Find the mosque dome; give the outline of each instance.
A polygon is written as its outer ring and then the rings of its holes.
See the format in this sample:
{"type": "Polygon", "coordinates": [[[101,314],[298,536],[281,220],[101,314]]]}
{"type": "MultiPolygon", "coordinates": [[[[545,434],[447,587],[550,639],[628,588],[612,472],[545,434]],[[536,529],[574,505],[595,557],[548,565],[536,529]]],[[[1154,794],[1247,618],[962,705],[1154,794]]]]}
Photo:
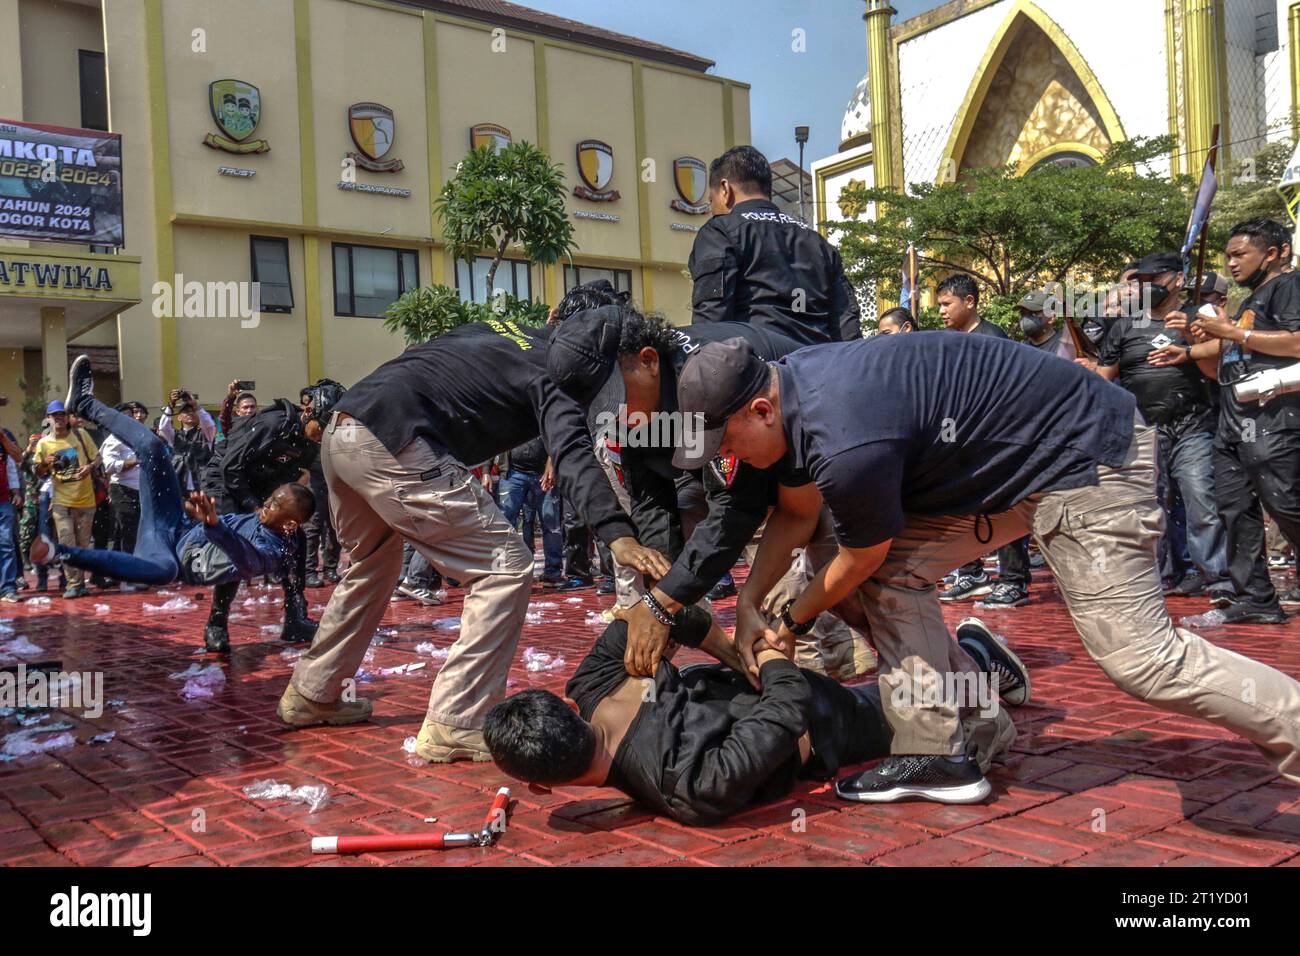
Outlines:
{"type": "Polygon", "coordinates": [[[841,150],[868,142],[871,129],[871,102],[867,76],[864,76],[857,85],[843,117],[841,128],[841,150]]]}

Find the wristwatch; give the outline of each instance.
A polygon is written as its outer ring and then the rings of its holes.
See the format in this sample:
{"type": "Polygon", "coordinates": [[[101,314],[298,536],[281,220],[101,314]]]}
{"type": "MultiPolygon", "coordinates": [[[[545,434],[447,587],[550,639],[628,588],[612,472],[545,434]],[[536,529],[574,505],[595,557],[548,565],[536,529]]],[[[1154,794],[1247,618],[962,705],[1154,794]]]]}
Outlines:
{"type": "Polygon", "coordinates": [[[1246,330],[1243,335],[1243,338],[1240,344],[1243,348],[1247,347],[1249,340],[1252,334],[1253,330],[1246,330]]]}
{"type": "Polygon", "coordinates": [[[802,624],[796,624],[789,611],[796,599],[792,598],[786,602],[780,609],[779,616],[786,629],[796,636],[802,636],[811,631],[815,624],[816,617],[802,624]]]}

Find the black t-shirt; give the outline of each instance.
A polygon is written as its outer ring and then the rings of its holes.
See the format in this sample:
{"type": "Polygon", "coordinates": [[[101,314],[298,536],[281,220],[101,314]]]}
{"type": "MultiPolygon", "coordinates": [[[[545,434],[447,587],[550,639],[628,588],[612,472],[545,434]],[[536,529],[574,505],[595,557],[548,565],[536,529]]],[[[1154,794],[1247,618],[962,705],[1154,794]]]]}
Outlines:
{"type": "Polygon", "coordinates": [[[1136,317],[1120,317],[1110,328],[1102,342],[1097,362],[1102,366],[1119,366],[1119,384],[1133,394],[1147,424],[1167,425],[1186,421],[1203,430],[1212,430],[1212,411],[1206,379],[1194,363],[1163,367],[1150,364],[1146,360],[1150,351],[1172,342],[1184,342],[1180,333],[1167,331],[1164,320],[1145,315],[1136,317]]]}
{"type": "Polygon", "coordinates": [[[1042,342],[1035,343],[1026,339],[1026,343],[1046,353],[1054,355],[1060,356],[1063,331],[1058,328],[1042,342]]]}
{"type": "Polygon", "coordinates": [[[539,475],[544,471],[548,455],[545,445],[539,436],[509,451],[509,466],[511,470],[517,470],[539,475]]]}
{"type": "Polygon", "coordinates": [[[950,515],[1004,512],[1034,493],[1097,484],[1097,465],[1120,466],[1132,442],[1135,406],[1132,395],[1089,371],[1023,344],[972,335],[917,335],[913,333],[803,349],[778,361],[781,408],[790,449],[784,483],[815,482],[830,510],[837,539],[848,547],[869,547],[893,537],[905,526],[904,514],[950,515]]]}
{"type": "Polygon", "coordinates": [[[981,319],[978,325],[971,329],[968,334],[972,334],[988,336],[993,338],[1008,339],[1009,337],[1001,327],[987,320],[981,319]]]}
{"type": "Polygon", "coordinates": [[[618,504],[606,475],[595,458],[583,408],[556,387],[547,374],[546,359],[551,329],[520,326],[512,321],[494,320],[462,326],[427,343],[410,348],[351,387],[335,408],[364,424],[394,457],[417,437],[468,466],[483,462],[541,435],[552,457],[561,494],[606,543],[634,533],[633,526],[618,504]]]}
{"type": "MultiPolygon", "coordinates": [[[[1254,432],[1300,431],[1300,393],[1279,396],[1262,405],[1251,403],[1244,405],[1235,398],[1231,385],[1259,370],[1286,367],[1295,363],[1295,358],[1275,356],[1244,350],[1236,343],[1225,343],[1219,363],[1220,402],[1219,439],[1234,442],[1250,439],[1243,432],[1247,420],[1254,420],[1254,432]]],[[[1259,287],[1241,306],[1233,320],[1239,322],[1248,310],[1254,313],[1253,331],[1300,331],[1300,271],[1283,274],[1259,287]]]]}

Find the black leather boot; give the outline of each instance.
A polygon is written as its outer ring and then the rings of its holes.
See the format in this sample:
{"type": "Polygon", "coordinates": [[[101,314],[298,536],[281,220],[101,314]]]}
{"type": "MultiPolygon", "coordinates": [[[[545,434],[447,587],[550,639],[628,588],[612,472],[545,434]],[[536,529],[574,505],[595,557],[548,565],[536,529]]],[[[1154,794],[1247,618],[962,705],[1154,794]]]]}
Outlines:
{"type": "Polygon", "coordinates": [[[317,623],[311,620],[307,614],[307,602],[301,588],[293,589],[290,582],[286,580],[284,595],[284,623],[280,638],[283,642],[294,643],[305,643],[313,640],[318,627],[317,623]]]}
{"type": "Polygon", "coordinates": [[[217,585],[213,588],[210,612],[204,633],[205,648],[210,652],[219,653],[228,653],[230,648],[228,631],[227,627],[229,610],[239,587],[239,581],[217,585]]]}

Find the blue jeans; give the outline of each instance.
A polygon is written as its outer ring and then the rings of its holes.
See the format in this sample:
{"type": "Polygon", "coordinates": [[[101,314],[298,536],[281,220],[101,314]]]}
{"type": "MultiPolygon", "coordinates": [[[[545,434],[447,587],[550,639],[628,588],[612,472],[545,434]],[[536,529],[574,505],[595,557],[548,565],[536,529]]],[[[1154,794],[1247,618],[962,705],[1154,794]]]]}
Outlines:
{"type": "Polygon", "coordinates": [[[523,517],[523,536],[528,549],[533,549],[534,518],[540,516],[542,529],[544,560],[544,574],[553,577],[561,576],[563,569],[562,507],[556,490],[542,492],[539,475],[519,470],[513,470],[500,480],[500,508],[508,523],[517,528],[521,513],[523,517]]]}
{"type": "Polygon", "coordinates": [[[0,503],[0,594],[15,592],[17,588],[17,578],[19,567],[19,559],[14,536],[16,524],[15,514],[11,502],[0,503]]]}
{"type": "MultiPolygon", "coordinates": [[[[60,545],[56,549],[57,557],[67,564],[122,581],[150,584],[166,584],[177,580],[180,567],[176,552],[177,542],[192,523],[184,511],[179,485],[167,445],[144,425],[94,399],[90,399],[77,410],[82,416],[99,425],[128,445],[135,453],[140,475],[140,515],[135,549],[130,555],[120,551],[85,549],[60,545]]],[[[40,531],[50,537],[48,513],[42,510],[40,531]]]]}
{"type": "Polygon", "coordinates": [[[1207,585],[1226,582],[1228,578],[1226,532],[1217,508],[1212,458],[1213,436],[1208,430],[1187,432],[1175,441],[1168,439],[1162,430],[1158,430],[1160,444],[1159,492],[1162,504],[1168,509],[1171,497],[1170,479],[1177,483],[1185,509],[1187,551],[1192,563],[1199,568],[1207,585]]]}

